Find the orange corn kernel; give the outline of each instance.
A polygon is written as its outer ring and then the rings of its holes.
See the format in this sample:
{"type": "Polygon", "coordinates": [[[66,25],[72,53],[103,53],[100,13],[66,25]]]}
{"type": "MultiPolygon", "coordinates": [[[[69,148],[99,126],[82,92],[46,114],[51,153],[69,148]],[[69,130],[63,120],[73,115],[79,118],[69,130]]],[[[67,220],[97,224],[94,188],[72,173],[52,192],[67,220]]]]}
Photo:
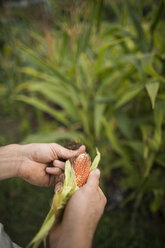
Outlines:
{"type": "Polygon", "coordinates": [[[75,173],[77,185],[80,187],[84,185],[86,182],[90,172],[90,156],[86,153],[82,153],[84,154],[80,154],[74,161],[73,164],[73,168],[75,173]]]}

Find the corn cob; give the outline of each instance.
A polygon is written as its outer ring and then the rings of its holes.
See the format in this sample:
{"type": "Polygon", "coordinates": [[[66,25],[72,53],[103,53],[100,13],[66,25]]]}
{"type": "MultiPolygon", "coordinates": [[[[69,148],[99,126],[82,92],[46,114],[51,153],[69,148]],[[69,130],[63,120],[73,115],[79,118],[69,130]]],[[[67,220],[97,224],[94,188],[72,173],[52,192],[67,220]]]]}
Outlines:
{"type": "Polygon", "coordinates": [[[82,153],[84,154],[81,154],[74,160],[72,164],[75,174],[77,185],[79,187],[83,186],[86,182],[90,172],[90,166],[91,162],[90,161],[90,156],[86,153],[82,153]]]}

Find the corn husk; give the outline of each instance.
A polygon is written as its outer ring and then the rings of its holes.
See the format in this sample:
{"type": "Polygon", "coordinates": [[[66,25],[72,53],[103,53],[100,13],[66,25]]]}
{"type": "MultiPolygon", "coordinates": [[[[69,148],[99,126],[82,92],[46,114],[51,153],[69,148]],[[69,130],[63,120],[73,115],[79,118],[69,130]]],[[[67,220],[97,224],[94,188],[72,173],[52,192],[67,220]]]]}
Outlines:
{"type": "MultiPolygon", "coordinates": [[[[61,221],[63,214],[64,211],[68,201],[70,198],[79,187],[77,185],[74,171],[69,160],[67,160],[65,166],[65,176],[64,183],[61,189],[57,191],[55,195],[54,196],[50,210],[45,219],[39,231],[32,240],[27,247],[37,248],[40,244],[43,241],[46,248],[46,239],[49,232],[53,225],[57,224],[61,221]]],[[[100,160],[100,154],[97,148],[96,147],[96,152],[97,154],[91,165],[90,170],[91,171],[97,167],[100,160]]]]}

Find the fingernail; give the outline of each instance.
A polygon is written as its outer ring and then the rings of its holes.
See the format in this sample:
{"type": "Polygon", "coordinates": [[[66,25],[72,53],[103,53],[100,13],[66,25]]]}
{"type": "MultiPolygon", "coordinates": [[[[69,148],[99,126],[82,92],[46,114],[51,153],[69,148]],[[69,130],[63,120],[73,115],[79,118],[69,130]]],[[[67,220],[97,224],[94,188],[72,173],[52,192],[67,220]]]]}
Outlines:
{"type": "Polygon", "coordinates": [[[100,170],[96,168],[94,171],[95,174],[100,175],[100,170]]]}
{"type": "Polygon", "coordinates": [[[78,150],[84,149],[86,147],[83,145],[81,145],[78,150]]]}
{"type": "Polygon", "coordinates": [[[61,165],[61,162],[57,160],[54,160],[54,163],[58,165],[61,165]]]}

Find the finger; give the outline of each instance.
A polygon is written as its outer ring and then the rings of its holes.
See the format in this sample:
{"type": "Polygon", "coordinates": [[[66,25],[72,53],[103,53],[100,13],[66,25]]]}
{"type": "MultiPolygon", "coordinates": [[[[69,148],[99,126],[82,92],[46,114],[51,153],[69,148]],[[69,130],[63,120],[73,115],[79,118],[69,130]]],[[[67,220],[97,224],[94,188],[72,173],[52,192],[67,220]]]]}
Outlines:
{"type": "Polygon", "coordinates": [[[52,143],[52,149],[54,149],[54,154],[56,154],[58,158],[68,159],[79,155],[79,154],[84,153],[86,148],[85,147],[83,144],[79,149],[75,150],[72,150],[65,148],[58,144],[52,143]]]}
{"type": "Polygon", "coordinates": [[[56,184],[55,187],[54,191],[55,193],[62,187],[62,183],[60,182],[56,184]]]}
{"type": "Polygon", "coordinates": [[[77,153],[78,151],[77,155],[84,153],[85,153],[86,149],[87,148],[83,145],[82,144],[79,148],[78,150],[77,148],[77,153]]]}
{"type": "Polygon", "coordinates": [[[58,182],[62,182],[63,184],[64,180],[64,177],[65,179],[64,173],[59,174],[61,175],[55,177],[55,184],[60,183],[58,182]]]}
{"type": "Polygon", "coordinates": [[[47,167],[46,170],[47,173],[52,175],[56,175],[54,176],[59,175],[63,172],[60,168],[55,167],[47,167]]]}
{"type": "Polygon", "coordinates": [[[100,194],[100,195],[104,195],[104,194],[101,188],[99,187],[98,186],[98,190],[100,194]]]}
{"type": "Polygon", "coordinates": [[[98,189],[101,197],[103,200],[105,206],[107,202],[107,199],[100,187],[98,189]]]}
{"type": "Polygon", "coordinates": [[[89,176],[87,181],[87,185],[91,186],[92,187],[97,187],[99,185],[100,171],[99,169],[96,169],[92,171],[89,176]]]}
{"type": "Polygon", "coordinates": [[[53,175],[51,175],[49,181],[50,179],[49,184],[49,186],[53,186],[55,183],[55,176],[53,175]]]}
{"type": "Polygon", "coordinates": [[[59,160],[54,160],[53,163],[54,166],[59,168],[63,170],[65,169],[65,162],[63,162],[59,160]]]}
{"type": "Polygon", "coordinates": [[[59,180],[62,182],[64,182],[65,176],[63,172],[59,177],[59,180]]]}

